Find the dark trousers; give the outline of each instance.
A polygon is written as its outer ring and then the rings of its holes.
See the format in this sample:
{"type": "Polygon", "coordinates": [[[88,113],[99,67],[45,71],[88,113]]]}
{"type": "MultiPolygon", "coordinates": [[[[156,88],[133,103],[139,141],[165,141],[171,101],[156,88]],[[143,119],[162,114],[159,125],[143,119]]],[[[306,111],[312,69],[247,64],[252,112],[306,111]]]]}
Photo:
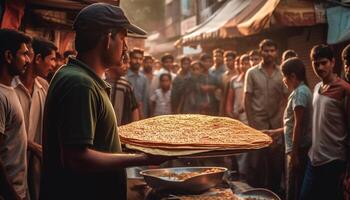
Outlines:
{"type": "Polygon", "coordinates": [[[301,191],[300,198],[302,200],[312,200],[316,199],[321,200],[339,200],[343,199],[342,182],[341,176],[345,173],[346,162],[338,160],[332,161],[323,165],[319,166],[312,166],[309,159],[308,162],[301,191]]]}
{"type": "Polygon", "coordinates": [[[284,163],[284,146],[279,140],[279,143],[276,143],[269,147],[268,148],[248,153],[244,164],[246,168],[244,172],[247,183],[253,187],[257,187],[268,188],[276,193],[281,194],[281,184],[282,176],[285,164],[284,163]]]}

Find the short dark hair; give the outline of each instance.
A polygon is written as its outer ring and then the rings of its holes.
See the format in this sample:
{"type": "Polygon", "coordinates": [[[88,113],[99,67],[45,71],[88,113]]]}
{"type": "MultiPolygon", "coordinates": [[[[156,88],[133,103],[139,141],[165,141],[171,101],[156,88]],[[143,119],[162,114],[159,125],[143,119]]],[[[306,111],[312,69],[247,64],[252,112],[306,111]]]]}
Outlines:
{"type": "Polygon", "coordinates": [[[149,60],[153,60],[155,59],[151,56],[149,55],[145,55],[147,56],[144,56],[144,61],[149,60]]]}
{"type": "Polygon", "coordinates": [[[217,53],[221,53],[223,55],[224,54],[224,50],[219,48],[213,50],[213,54],[217,53]]]}
{"type": "Polygon", "coordinates": [[[69,56],[77,54],[76,53],[76,51],[72,50],[68,50],[66,51],[65,51],[63,55],[65,57],[63,58],[68,58],[69,56]]]}
{"type": "Polygon", "coordinates": [[[313,60],[317,60],[322,58],[326,58],[330,60],[334,59],[334,54],[332,49],[329,45],[323,44],[319,44],[321,45],[315,45],[312,49],[310,55],[310,59],[313,60]]]}
{"type": "Polygon", "coordinates": [[[165,54],[161,57],[161,61],[162,63],[166,61],[164,60],[171,59],[173,62],[174,60],[174,58],[171,54],[167,53],[165,54]]]}
{"type": "Polygon", "coordinates": [[[350,60],[350,44],[348,45],[343,49],[342,54],[342,59],[347,61],[348,63],[350,60]]]}
{"type": "Polygon", "coordinates": [[[282,55],[282,60],[284,61],[288,59],[289,58],[298,57],[297,53],[293,50],[289,49],[289,50],[284,51],[282,55]]]}
{"type": "Polygon", "coordinates": [[[183,56],[180,58],[180,62],[181,64],[186,60],[188,60],[190,62],[193,60],[188,56],[183,56]]]}
{"type": "Polygon", "coordinates": [[[56,45],[52,42],[46,39],[40,37],[36,37],[33,39],[32,46],[34,52],[34,56],[37,56],[39,54],[41,55],[43,59],[47,56],[51,54],[52,51],[57,51],[57,49],[56,45]]]}
{"type": "Polygon", "coordinates": [[[281,65],[281,70],[284,76],[289,76],[294,73],[299,80],[304,82],[306,85],[308,84],[306,74],[306,69],[305,65],[302,60],[296,57],[292,57],[284,61],[281,65]]]}
{"type": "Polygon", "coordinates": [[[132,58],[133,58],[135,54],[141,54],[143,57],[144,53],[144,50],[140,48],[133,48],[129,53],[129,57],[132,58]]]}
{"type": "Polygon", "coordinates": [[[113,29],[109,29],[89,31],[83,30],[77,30],[75,37],[75,47],[78,52],[86,52],[95,48],[102,38],[104,36],[110,33],[112,34],[112,38],[113,38],[123,29],[119,29],[115,28],[113,29]]]}
{"type": "Polygon", "coordinates": [[[244,54],[242,55],[241,55],[239,59],[241,59],[239,61],[241,62],[245,60],[247,61],[251,60],[250,59],[248,54],[244,54]]]}
{"type": "Polygon", "coordinates": [[[237,55],[237,53],[233,51],[225,51],[224,55],[225,59],[227,57],[233,57],[231,58],[235,59],[237,55]]]}
{"type": "Polygon", "coordinates": [[[259,50],[255,49],[253,51],[252,49],[249,53],[249,55],[250,57],[255,56],[260,56],[260,54],[259,50]]]}
{"type": "Polygon", "coordinates": [[[171,74],[169,73],[164,73],[160,75],[159,79],[160,83],[163,78],[164,76],[165,78],[165,76],[169,78],[170,82],[172,79],[171,74]]]}
{"type": "Polygon", "coordinates": [[[194,65],[197,65],[198,64],[202,70],[204,67],[202,63],[203,62],[201,62],[197,60],[198,61],[192,61],[191,64],[190,68],[193,69],[194,65]]]}
{"type": "Polygon", "coordinates": [[[277,49],[278,48],[277,43],[270,39],[266,39],[262,40],[259,44],[259,49],[262,50],[265,46],[274,47],[277,49]]]}
{"type": "Polygon", "coordinates": [[[10,29],[0,29],[0,64],[4,64],[5,62],[5,56],[4,58],[5,51],[9,51],[8,50],[15,56],[17,51],[18,51],[23,43],[28,44],[30,44],[32,40],[31,39],[31,38],[23,33],[16,30],[10,29]]]}
{"type": "Polygon", "coordinates": [[[200,62],[201,60],[202,62],[208,59],[212,59],[212,56],[211,55],[207,53],[202,53],[204,54],[201,54],[200,58],[200,62]]]}

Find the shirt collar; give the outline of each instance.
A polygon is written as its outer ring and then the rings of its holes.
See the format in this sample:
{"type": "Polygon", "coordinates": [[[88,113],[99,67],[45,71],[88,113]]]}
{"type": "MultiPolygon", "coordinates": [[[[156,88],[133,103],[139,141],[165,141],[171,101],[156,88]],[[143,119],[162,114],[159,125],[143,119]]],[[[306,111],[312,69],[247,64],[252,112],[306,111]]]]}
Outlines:
{"type": "Polygon", "coordinates": [[[139,73],[136,73],[130,69],[128,69],[127,74],[127,76],[139,76],[139,73]]]}
{"type": "Polygon", "coordinates": [[[111,87],[111,85],[109,84],[96,74],[88,65],[81,61],[75,58],[71,57],[69,57],[68,65],[69,64],[73,64],[73,65],[81,68],[89,74],[97,83],[101,88],[106,89],[110,89],[111,87]]]}

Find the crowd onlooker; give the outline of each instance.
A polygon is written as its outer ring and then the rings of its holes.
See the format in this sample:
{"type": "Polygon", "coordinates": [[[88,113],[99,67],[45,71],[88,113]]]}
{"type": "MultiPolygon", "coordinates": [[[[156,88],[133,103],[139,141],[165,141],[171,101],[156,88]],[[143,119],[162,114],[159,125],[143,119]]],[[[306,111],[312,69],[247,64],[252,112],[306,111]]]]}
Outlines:
{"type": "Polygon", "coordinates": [[[142,119],[147,118],[149,115],[149,87],[148,80],[144,74],[140,72],[141,67],[143,63],[143,57],[144,51],[141,49],[136,48],[129,52],[130,62],[129,68],[126,75],[126,80],[128,80],[131,84],[133,88],[134,92],[139,108],[140,113],[140,117],[138,118],[142,119]]]}
{"type": "Polygon", "coordinates": [[[151,116],[153,116],[166,115],[171,114],[171,88],[172,78],[170,74],[168,73],[164,73],[160,75],[159,80],[160,84],[160,88],[156,89],[153,95],[150,97],[152,106],[151,107],[151,116]]]}
{"type": "MultiPolygon", "coordinates": [[[[268,129],[275,129],[281,127],[282,121],[282,115],[288,91],[284,85],[282,79],[282,75],[279,67],[276,63],[277,55],[277,44],[273,41],[265,38],[259,45],[262,61],[257,65],[249,69],[246,74],[244,86],[244,102],[249,126],[259,130],[268,129]]],[[[280,185],[283,169],[284,147],[281,135],[273,144],[265,150],[248,153],[246,164],[243,171],[249,184],[255,187],[266,187],[276,192],[281,190],[280,185]]]]}
{"type": "Polygon", "coordinates": [[[14,76],[23,74],[28,67],[31,61],[30,54],[27,44],[31,44],[31,38],[20,32],[8,29],[0,29],[0,112],[0,162],[2,165],[0,168],[2,177],[0,178],[2,186],[0,190],[2,192],[0,195],[7,199],[28,199],[27,193],[27,135],[24,116],[21,105],[15,90],[11,85],[14,76]]]}

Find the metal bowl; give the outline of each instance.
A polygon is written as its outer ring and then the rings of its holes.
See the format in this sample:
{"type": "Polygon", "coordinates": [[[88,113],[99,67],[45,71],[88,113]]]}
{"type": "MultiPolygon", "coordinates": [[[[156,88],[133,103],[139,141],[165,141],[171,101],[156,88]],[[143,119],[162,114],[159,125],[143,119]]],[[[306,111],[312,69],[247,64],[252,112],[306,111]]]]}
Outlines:
{"type": "Polygon", "coordinates": [[[271,191],[267,189],[261,188],[256,188],[252,189],[245,191],[238,195],[240,197],[244,199],[264,200],[281,200],[278,195],[271,191]]]}
{"type": "Polygon", "coordinates": [[[227,171],[227,168],[219,167],[180,167],[178,168],[168,168],[145,170],[141,171],[140,174],[143,175],[146,182],[149,186],[156,190],[165,190],[174,193],[199,193],[209,189],[213,187],[222,182],[224,173],[227,171]],[[221,170],[217,172],[205,174],[201,174],[184,180],[179,180],[172,178],[164,176],[164,174],[173,173],[178,174],[182,173],[201,172],[208,169],[213,169],[213,168],[221,170]]]}

